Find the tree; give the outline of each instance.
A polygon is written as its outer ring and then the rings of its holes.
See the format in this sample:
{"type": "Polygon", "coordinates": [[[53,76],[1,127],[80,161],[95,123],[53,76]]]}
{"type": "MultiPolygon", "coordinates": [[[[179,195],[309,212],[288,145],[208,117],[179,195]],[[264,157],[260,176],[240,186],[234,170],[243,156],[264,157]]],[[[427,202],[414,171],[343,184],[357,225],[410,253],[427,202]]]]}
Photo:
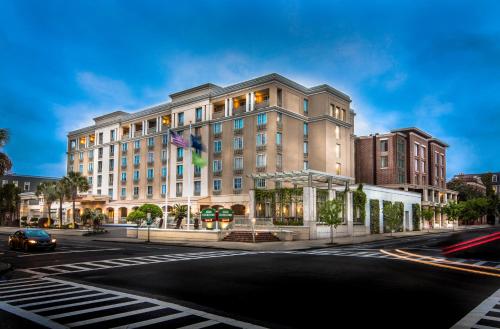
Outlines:
{"type": "Polygon", "coordinates": [[[85,209],[81,217],[82,219],[85,223],[89,223],[94,227],[98,227],[101,225],[102,221],[106,220],[107,216],[103,214],[99,211],[92,209],[85,209]]]}
{"type": "Polygon", "coordinates": [[[9,135],[8,130],[4,128],[0,128],[0,176],[4,175],[4,174],[12,168],[12,163],[8,156],[3,152],[1,152],[2,149],[8,141],[9,139],[9,135]]]}
{"type": "Polygon", "coordinates": [[[143,220],[144,221],[146,218],[146,214],[143,212],[139,210],[135,210],[131,212],[130,212],[127,217],[127,221],[129,221],[135,223],[139,226],[143,220]]]}
{"type": "Polygon", "coordinates": [[[428,227],[428,231],[430,230],[431,226],[431,222],[434,216],[434,211],[429,208],[422,208],[421,213],[421,215],[423,219],[428,221],[429,225],[428,227]]]}
{"type": "Polygon", "coordinates": [[[485,196],[484,195],[484,193],[480,190],[474,187],[459,179],[454,179],[447,183],[447,188],[455,191],[459,192],[458,196],[458,200],[461,201],[465,201],[476,198],[485,196]]]}
{"type": "Polygon", "coordinates": [[[35,193],[38,197],[43,196],[45,204],[46,204],[48,211],[48,224],[50,227],[51,223],[51,206],[53,202],[57,201],[58,197],[56,187],[56,183],[54,182],[41,182],[37,187],[37,189],[35,193]]]}
{"type": "Polygon", "coordinates": [[[490,204],[487,198],[477,198],[471,199],[466,201],[462,203],[462,208],[460,214],[460,219],[468,224],[483,216],[487,214],[490,204]]]}
{"type": "Polygon", "coordinates": [[[152,219],[157,218],[161,218],[163,217],[163,213],[160,207],[156,205],[152,204],[144,204],[137,209],[140,211],[141,211],[146,214],[150,212],[151,216],[152,219]]]}
{"type": "Polygon", "coordinates": [[[85,192],[89,190],[89,185],[87,179],[78,172],[69,172],[67,176],[63,178],[68,189],[70,197],[72,201],[72,215],[73,227],[75,227],[75,218],[76,206],[75,206],[77,195],[78,197],[78,192],[85,192]]]}
{"type": "Polygon", "coordinates": [[[393,232],[397,230],[403,218],[402,217],[400,209],[400,205],[396,203],[392,204],[393,203],[388,203],[384,208],[384,220],[389,228],[391,232],[391,237],[393,234],[393,232]]]}
{"type": "Polygon", "coordinates": [[[61,179],[56,183],[55,187],[57,199],[59,202],[59,211],[58,215],[59,219],[59,226],[62,227],[63,223],[62,224],[63,211],[62,209],[64,200],[68,197],[70,197],[70,192],[67,183],[65,179],[61,179]]]}
{"type": "Polygon", "coordinates": [[[462,203],[450,202],[442,208],[442,212],[447,215],[448,220],[451,220],[454,228],[454,222],[458,220],[460,217],[461,212],[463,207],[462,203]]]}
{"type": "Polygon", "coordinates": [[[364,223],[366,218],[366,203],[367,199],[366,194],[363,190],[363,184],[359,184],[357,189],[353,192],[353,202],[355,217],[356,220],[359,220],[359,222],[364,223]]]}
{"type": "Polygon", "coordinates": [[[334,228],[336,229],[342,222],[341,211],[342,213],[342,201],[338,199],[334,199],[332,200],[328,200],[324,203],[319,212],[319,217],[321,221],[330,226],[330,233],[331,243],[334,244],[334,228]]]}
{"type": "Polygon", "coordinates": [[[0,187],[0,215],[2,224],[6,223],[7,219],[12,223],[13,220],[18,217],[20,204],[21,202],[19,194],[21,193],[21,190],[13,184],[11,182],[10,184],[6,184],[0,187]]]}
{"type": "Polygon", "coordinates": [[[175,204],[172,209],[171,213],[174,217],[176,220],[176,228],[179,229],[181,225],[183,218],[187,217],[187,213],[188,209],[187,205],[185,205],[175,204]]]}

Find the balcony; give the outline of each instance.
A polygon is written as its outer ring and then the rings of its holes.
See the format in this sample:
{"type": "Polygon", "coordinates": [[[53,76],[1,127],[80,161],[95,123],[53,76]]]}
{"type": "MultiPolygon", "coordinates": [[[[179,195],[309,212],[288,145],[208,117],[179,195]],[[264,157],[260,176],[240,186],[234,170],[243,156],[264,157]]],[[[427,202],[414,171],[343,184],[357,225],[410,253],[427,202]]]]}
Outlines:
{"type": "Polygon", "coordinates": [[[265,123],[263,124],[258,124],[257,127],[257,131],[263,131],[267,129],[267,124],[265,123]]]}
{"type": "Polygon", "coordinates": [[[201,177],[201,171],[195,171],[194,173],[194,177],[201,177]]]}
{"type": "Polygon", "coordinates": [[[213,195],[220,195],[221,194],[221,190],[213,190],[212,194],[213,192],[213,195]]]}
{"type": "Polygon", "coordinates": [[[183,174],[176,174],[176,179],[181,180],[179,179],[183,179],[183,174]]]}
{"type": "Polygon", "coordinates": [[[122,179],[121,182],[122,185],[126,185],[127,180],[126,179],[122,179]]]}
{"type": "Polygon", "coordinates": [[[153,150],[154,148],[154,144],[148,144],[148,150],[153,150]]]}
{"type": "Polygon", "coordinates": [[[134,152],[135,154],[140,153],[140,147],[138,148],[134,148],[134,152]]]}
{"type": "Polygon", "coordinates": [[[182,191],[176,191],[176,197],[182,197],[182,191]]]}
{"type": "Polygon", "coordinates": [[[87,172],[89,174],[93,174],[93,169],[88,169],[87,172]]]}
{"type": "Polygon", "coordinates": [[[266,172],[267,167],[265,166],[260,166],[262,167],[258,167],[256,168],[257,172],[266,172]]]}
{"type": "Polygon", "coordinates": [[[136,176],[133,180],[134,184],[138,184],[140,179],[137,177],[136,176]]]}
{"type": "Polygon", "coordinates": [[[222,171],[214,171],[213,174],[214,177],[218,177],[222,176],[222,171]]]}
{"type": "Polygon", "coordinates": [[[142,134],[142,130],[139,130],[134,132],[134,137],[140,137],[144,134],[142,134]]]}
{"type": "Polygon", "coordinates": [[[241,128],[237,129],[234,129],[233,132],[234,135],[242,135],[243,133],[243,129],[241,128]]]}
{"type": "Polygon", "coordinates": [[[154,177],[152,175],[151,177],[147,177],[147,181],[149,182],[153,182],[154,181],[154,177]]]}
{"type": "Polygon", "coordinates": [[[308,153],[303,153],[304,158],[307,158],[308,157],[308,153]]]}
{"type": "Polygon", "coordinates": [[[126,198],[126,196],[125,195],[121,195],[120,198],[121,200],[125,200],[126,198]]]}
{"type": "Polygon", "coordinates": [[[280,122],[277,122],[277,128],[278,130],[282,130],[283,126],[283,124],[280,120],[280,122]]]}
{"type": "Polygon", "coordinates": [[[156,127],[151,127],[149,128],[148,128],[147,132],[148,134],[152,134],[157,132],[156,129],[157,131],[156,127]]]}
{"type": "Polygon", "coordinates": [[[282,152],[282,145],[276,145],[276,148],[277,152],[282,152]]]}
{"type": "Polygon", "coordinates": [[[304,134],[303,137],[304,140],[308,140],[308,136],[309,138],[308,134],[304,134]]]}
{"type": "Polygon", "coordinates": [[[239,114],[244,113],[246,109],[246,105],[244,104],[242,105],[241,105],[237,107],[233,108],[233,115],[235,115],[239,114]]]}
{"type": "Polygon", "coordinates": [[[267,147],[266,145],[258,145],[256,148],[257,151],[265,151],[267,147]]]}
{"type": "Polygon", "coordinates": [[[220,158],[222,153],[223,152],[218,151],[214,151],[213,155],[215,159],[216,158],[220,158]]]}
{"type": "Polygon", "coordinates": [[[224,117],[225,113],[225,106],[224,104],[220,104],[218,105],[214,105],[213,115],[213,119],[216,119],[224,117]]]}
{"type": "Polygon", "coordinates": [[[129,149],[123,149],[122,147],[121,152],[121,154],[124,155],[126,155],[128,150],[129,149]]]}
{"type": "Polygon", "coordinates": [[[138,199],[139,197],[139,195],[138,194],[134,194],[133,197],[133,199],[138,199]]]}
{"type": "Polygon", "coordinates": [[[83,158],[79,158],[79,162],[83,162],[83,158]]]}
{"type": "Polygon", "coordinates": [[[154,160],[150,160],[152,161],[148,161],[147,164],[149,166],[153,166],[154,164],[154,160]]]}
{"type": "Polygon", "coordinates": [[[134,163],[134,168],[136,169],[140,167],[140,163],[134,163]]]}
{"type": "Polygon", "coordinates": [[[167,163],[167,159],[166,158],[162,158],[161,160],[162,164],[166,164],[167,163]]]}
{"type": "Polygon", "coordinates": [[[233,189],[233,194],[241,194],[242,193],[242,189],[240,188],[238,189],[233,189]]]}
{"type": "Polygon", "coordinates": [[[239,168],[241,169],[233,169],[233,174],[236,175],[242,175],[243,173],[243,168],[239,168]]]}
{"type": "Polygon", "coordinates": [[[153,197],[153,194],[147,194],[147,198],[150,199],[154,198],[153,197]]]}
{"type": "Polygon", "coordinates": [[[222,132],[214,132],[213,137],[214,139],[218,139],[218,138],[222,137],[222,132]]]}
{"type": "Polygon", "coordinates": [[[254,106],[254,108],[255,110],[267,107],[269,106],[269,100],[266,100],[262,101],[257,103],[257,101],[254,106]]]}
{"type": "Polygon", "coordinates": [[[197,190],[194,191],[194,196],[200,196],[201,195],[201,191],[197,190]]]}
{"type": "Polygon", "coordinates": [[[236,149],[233,151],[234,155],[243,155],[243,149],[236,149]]]}
{"type": "Polygon", "coordinates": [[[178,162],[182,162],[183,160],[183,156],[177,156],[176,161],[178,162]]]}
{"type": "Polygon", "coordinates": [[[126,169],[127,168],[127,164],[123,164],[122,162],[121,167],[122,169],[126,169]]]}

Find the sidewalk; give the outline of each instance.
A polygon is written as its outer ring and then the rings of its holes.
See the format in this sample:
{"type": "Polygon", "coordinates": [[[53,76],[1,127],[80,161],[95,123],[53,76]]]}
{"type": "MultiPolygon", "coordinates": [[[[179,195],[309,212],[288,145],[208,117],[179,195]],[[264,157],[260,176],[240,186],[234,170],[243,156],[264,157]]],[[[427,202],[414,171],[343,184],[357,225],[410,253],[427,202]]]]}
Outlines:
{"type": "MultiPolygon", "coordinates": [[[[176,241],[172,240],[166,241],[152,241],[151,244],[169,245],[221,249],[241,250],[250,251],[292,251],[331,247],[330,239],[319,239],[317,240],[304,240],[254,243],[215,241],[206,242],[184,241],[176,241]]],[[[359,236],[353,237],[344,237],[334,238],[335,245],[347,245],[378,241],[396,239],[417,236],[421,236],[446,232],[453,233],[452,229],[431,229],[429,233],[427,230],[423,231],[397,232],[392,237],[390,233],[359,236]]],[[[99,238],[92,241],[129,243],[146,243],[145,240],[133,238],[99,238]]],[[[456,232],[492,227],[485,225],[480,225],[476,226],[460,227],[455,229],[456,232]]]]}

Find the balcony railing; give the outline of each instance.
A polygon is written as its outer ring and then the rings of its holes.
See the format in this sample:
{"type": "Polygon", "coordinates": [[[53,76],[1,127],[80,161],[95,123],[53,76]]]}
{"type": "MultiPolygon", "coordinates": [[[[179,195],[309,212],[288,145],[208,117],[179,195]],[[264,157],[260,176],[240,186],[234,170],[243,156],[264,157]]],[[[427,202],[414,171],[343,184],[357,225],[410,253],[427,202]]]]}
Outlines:
{"type": "Polygon", "coordinates": [[[126,179],[122,179],[121,182],[122,185],[126,185],[127,180],[126,179]]]}
{"type": "Polygon", "coordinates": [[[201,191],[197,190],[194,191],[194,196],[200,196],[201,195],[201,191]]]}
{"type": "Polygon", "coordinates": [[[161,131],[167,131],[170,127],[170,125],[162,125],[161,127],[161,131]]]}
{"type": "Polygon", "coordinates": [[[148,150],[150,150],[154,149],[154,144],[148,144],[148,150]]]}
{"type": "Polygon", "coordinates": [[[153,197],[153,194],[147,194],[147,198],[150,199],[154,198],[153,197]]]}
{"type": "Polygon", "coordinates": [[[261,166],[256,168],[257,172],[266,172],[266,166],[261,166]]]}
{"type": "Polygon", "coordinates": [[[222,136],[222,132],[214,132],[214,137],[213,135],[214,139],[220,138],[222,136]]]}
{"type": "Polygon", "coordinates": [[[90,174],[94,173],[93,172],[93,169],[89,169],[86,171],[90,174]]]}
{"type": "Polygon", "coordinates": [[[267,100],[257,103],[255,103],[254,108],[255,110],[258,109],[266,107],[270,106],[269,105],[269,100],[267,100]]]}
{"type": "Polygon", "coordinates": [[[177,156],[176,161],[178,162],[182,162],[183,160],[183,156],[177,156]]]}
{"type": "Polygon", "coordinates": [[[153,166],[154,164],[154,160],[150,161],[147,162],[148,166],[153,166]]]}
{"type": "Polygon", "coordinates": [[[265,123],[261,124],[258,124],[257,127],[257,131],[262,131],[267,129],[267,124],[265,123]]]}
{"type": "Polygon", "coordinates": [[[201,171],[195,171],[194,173],[194,177],[201,177],[201,171]]]}
{"type": "Polygon", "coordinates": [[[278,152],[282,152],[282,145],[276,145],[276,148],[278,152]]]}
{"type": "Polygon", "coordinates": [[[213,195],[220,195],[221,194],[221,190],[213,190],[213,195]]]}
{"type": "Polygon", "coordinates": [[[147,133],[150,134],[158,132],[156,131],[156,127],[151,127],[153,128],[148,128],[147,133]]]}
{"type": "Polygon", "coordinates": [[[282,130],[283,126],[283,123],[281,122],[277,122],[277,128],[278,130],[282,130]]]}
{"type": "Polygon", "coordinates": [[[176,197],[182,197],[182,191],[176,191],[176,197]]]}
{"type": "Polygon", "coordinates": [[[126,169],[127,168],[127,164],[123,164],[122,162],[121,167],[122,169],[126,169]]]}
{"type": "Polygon", "coordinates": [[[245,112],[246,108],[246,105],[241,105],[241,106],[234,108],[233,109],[233,114],[237,114],[245,112]]]}
{"type": "Polygon", "coordinates": [[[138,199],[139,197],[139,195],[138,194],[134,194],[133,197],[134,199],[138,199]]]}
{"type": "Polygon", "coordinates": [[[133,180],[134,184],[140,183],[139,182],[140,179],[138,178],[134,178],[133,180]]]}
{"type": "Polygon", "coordinates": [[[243,153],[243,149],[236,149],[233,151],[234,155],[242,155],[243,153]]]}
{"type": "Polygon", "coordinates": [[[233,132],[234,135],[242,135],[243,133],[243,128],[237,128],[239,129],[234,129],[233,132]]]}
{"type": "Polygon", "coordinates": [[[126,198],[126,196],[125,195],[121,195],[120,198],[121,200],[125,200],[126,198]]]}
{"type": "Polygon", "coordinates": [[[237,189],[233,188],[233,194],[241,194],[242,193],[242,189],[241,188],[237,189]]]}
{"type": "Polygon", "coordinates": [[[215,158],[220,158],[222,154],[222,152],[220,151],[214,151],[213,155],[214,155],[215,158]]]}
{"type": "Polygon", "coordinates": [[[144,134],[142,134],[142,130],[140,131],[135,131],[134,133],[134,137],[140,137],[144,134]]]}
{"type": "Polygon", "coordinates": [[[259,145],[256,147],[257,151],[265,151],[267,147],[266,145],[259,145]]]}
{"type": "Polygon", "coordinates": [[[136,169],[140,167],[140,163],[134,163],[134,168],[136,168],[136,169]]]}
{"type": "Polygon", "coordinates": [[[222,171],[214,171],[213,174],[213,176],[218,177],[220,177],[222,175],[222,171]]]}
{"type": "Polygon", "coordinates": [[[243,174],[243,169],[241,168],[237,169],[233,169],[233,174],[235,175],[239,175],[243,174]]]}
{"type": "Polygon", "coordinates": [[[176,174],[176,179],[183,179],[183,174],[176,174]]]}
{"type": "Polygon", "coordinates": [[[166,164],[167,163],[167,159],[166,158],[162,158],[162,160],[161,158],[162,164],[166,164]]]}

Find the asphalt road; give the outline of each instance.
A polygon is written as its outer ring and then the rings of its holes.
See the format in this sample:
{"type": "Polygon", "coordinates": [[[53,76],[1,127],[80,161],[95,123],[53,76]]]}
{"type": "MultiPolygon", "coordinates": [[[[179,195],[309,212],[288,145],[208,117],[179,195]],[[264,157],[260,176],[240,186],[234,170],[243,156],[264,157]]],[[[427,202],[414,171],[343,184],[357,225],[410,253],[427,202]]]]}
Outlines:
{"type": "MultiPolygon", "coordinates": [[[[489,230],[423,236],[302,252],[278,253],[248,253],[172,246],[98,242],[86,237],[59,238],[59,248],[56,253],[40,252],[27,254],[3,250],[3,259],[12,263],[15,270],[7,275],[6,279],[22,279],[30,276],[24,269],[35,269],[65,282],[56,284],[66,290],[65,281],[80,284],[87,289],[107,289],[118,295],[114,298],[139,296],[170,303],[227,318],[271,328],[363,327],[404,328],[449,328],[484,300],[500,288],[500,278],[385,257],[378,249],[394,250],[398,249],[438,256],[442,247],[495,231],[489,230]],[[128,259],[117,264],[102,262],[110,259],[128,259]],[[81,266],[92,266],[92,270],[80,271],[81,266]],[[64,264],[77,264],[72,267],[64,267],[64,264]]],[[[71,314],[81,307],[68,308],[66,314],[58,315],[58,310],[43,311],[40,315],[56,317],[54,321],[65,324],[78,324],[83,327],[98,328],[100,323],[92,323],[92,317],[109,316],[110,309],[95,313],[71,314]]],[[[484,257],[489,261],[500,260],[497,243],[466,251],[468,258],[479,260],[484,257]]],[[[163,328],[180,326],[201,321],[191,315],[164,323],[149,324],[148,328],[157,326],[163,328]]],[[[136,314],[135,301],[126,301],[121,312],[134,312],[133,322],[145,321],[148,313],[136,314]]],[[[0,311],[0,323],[9,323],[10,328],[26,328],[25,322],[12,322],[12,316],[0,311]]],[[[117,319],[104,318],[99,327],[105,328],[125,324],[117,319]]],[[[56,300],[53,305],[60,310],[64,305],[56,300]]],[[[228,326],[213,322],[211,328],[228,326]]]]}

